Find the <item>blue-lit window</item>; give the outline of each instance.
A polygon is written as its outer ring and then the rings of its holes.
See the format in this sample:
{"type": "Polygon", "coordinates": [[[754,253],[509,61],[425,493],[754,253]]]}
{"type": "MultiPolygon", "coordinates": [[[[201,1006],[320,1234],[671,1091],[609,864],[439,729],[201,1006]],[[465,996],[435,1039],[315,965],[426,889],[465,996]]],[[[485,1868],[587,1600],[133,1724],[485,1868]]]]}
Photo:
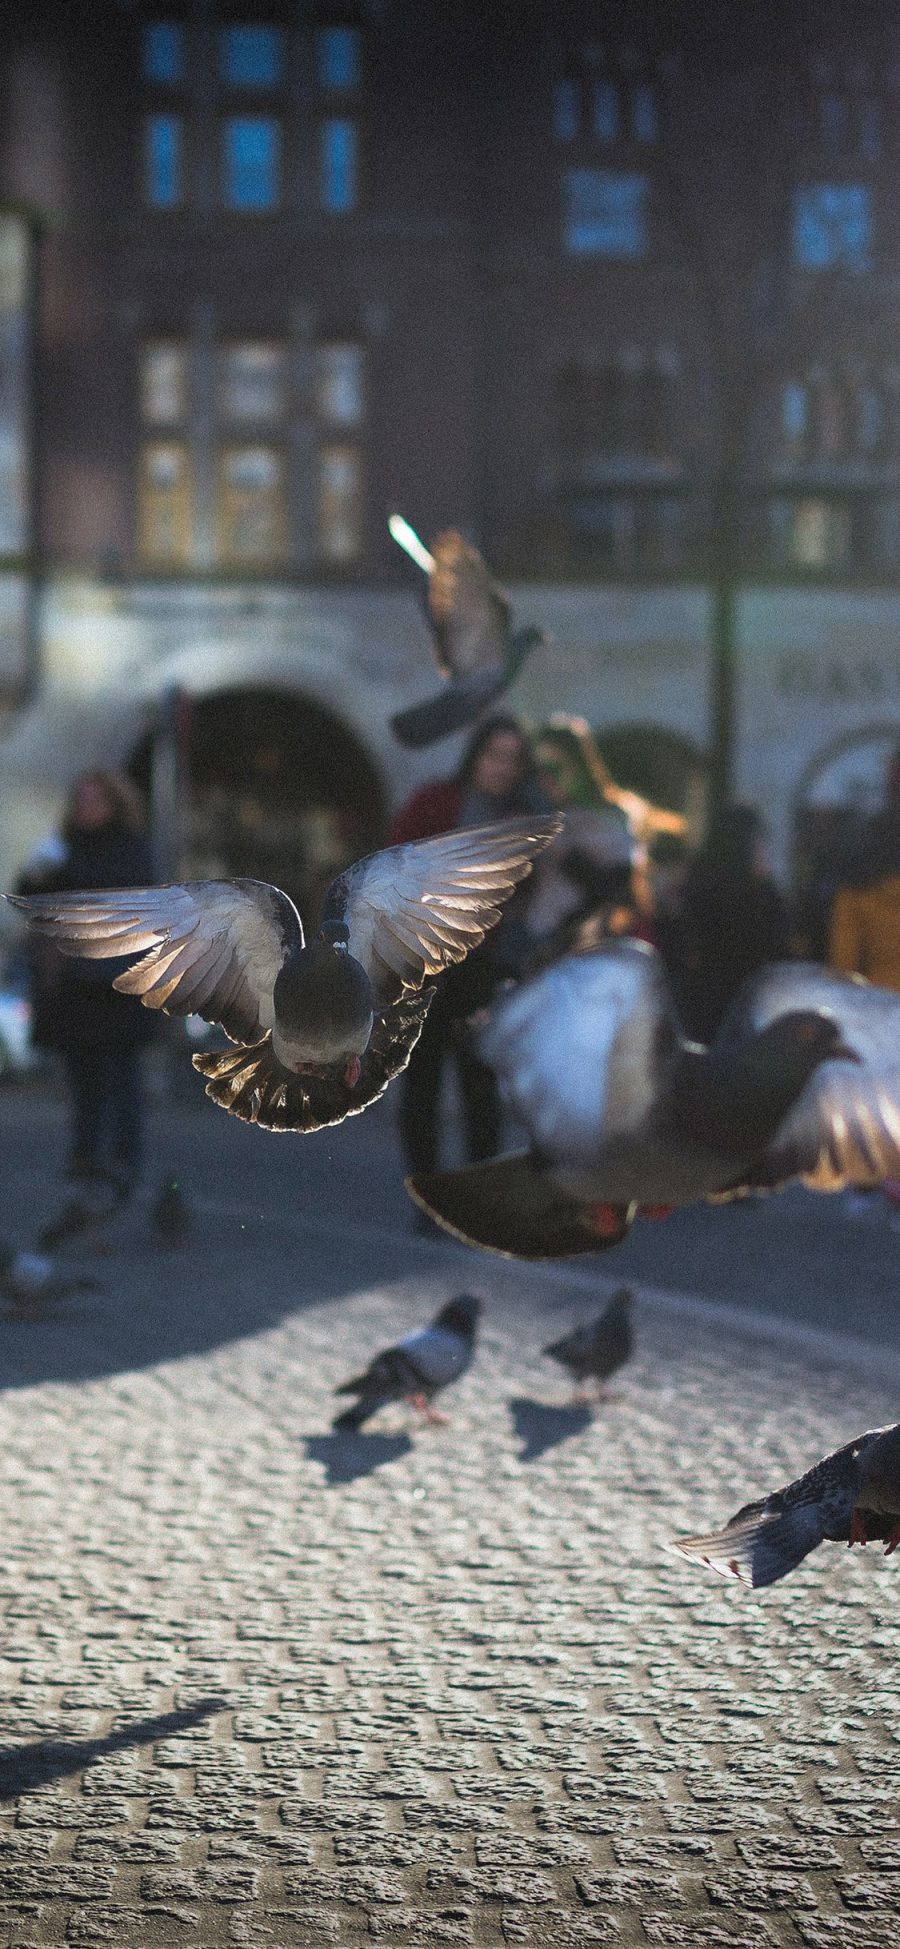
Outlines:
{"type": "Polygon", "coordinates": [[[871,192],[866,185],[821,183],[797,189],[794,200],[793,245],[795,262],[804,269],[819,270],[839,268],[861,273],[870,267],[872,236],[871,192]]]}
{"type": "Polygon", "coordinates": [[[272,117],[233,117],[224,124],[224,199],[227,207],[241,211],[264,211],[274,209],[279,202],[281,133],[279,124],[272,117]]]}
{"type": "Polygon", "coordinates": [[[607,79],[601,79],[595,83],[593,90],[592,121],[594,134],[601,142],[612,143],[618,138],[620,131],[620,104],[619,89],[614,81],[607,79]]]}
{"type": "Polygon", "coordinates": [[[785,382],[782,393],[782,432],[785,445],[794,453],[803,448],[807,439],[809,424],[809,392],[806,385],[796,380],[785,382]]]}
{"type": "Polygon", "coordinates": [[[647,178],[638,174],[619,174],[603,169],[568,169],[564,181],[564,239],[566,248],[575,255],[596,255],[636,259],[647,250],[647,178]]]}
{"type": "Polygon", "coordinates": [[[317,33],[315,43],[316,65],[316,78],[320,87],[328,90],[348,92],[358,88],[361,80],[361,34],[356,28],[336,26],[324,29],[317,33]]]}
{"type": "Polygon", "coordinates": [[[358,131],[355,121],[342,118],[330,118],[322,123],[320,135],[321,199],[323,208],[332,213],[341,214],[351,211],[356,205],[358,197],[358,131]]]}
{"type": "Polygon", "coordinates": [[[657,137],[658,127],[656,92],[651,82],[641,82],[634,86],[631,93],[631,114],[632,132],[636,141],[643,143],[654,143],[657,137]]]}
{"type": "Polygon", "coordinates": [[[859,147],[861,157],[867,162],[876,162],[880,156],[882,144],[882,105],[880,100],[874,97],[865,97],[860,100],[858,109],[859,147]]]}
{"type": "Polygon", "coordinates": [[[570,78],[559,80],[553,87],[553,133],[557,140],[568,142],[574,140],[579,133],[581,116],[580,87],[577,80],[570,78]]]}
{"type": "Polygon", "coordinates": [[[151,206],[160,209],[172,209],[182,201],[183,177],[183,125],[181,117],[168,114],[150,115],[145,122],[144,169],[144,188],[146,200],[151,206]]]}
{"type": "Polygon", "coordinates": [[[220,35],[220,57],[222,78],[228,85],[239,88],[264,89],[277,86],[281,80],[283,67],[283,34],[281,29],[273,26],[241,24],[223,28],[220,35]]]}
{"type": "Polygon", "coordinates": [[[142,54],[142,72],[145,80],[157,86],[169,86],[179,84],[184,79],[184,29],[179,23],[165,21],[155,21],[147,24],[143,29],[141,46],[142,54]]]}

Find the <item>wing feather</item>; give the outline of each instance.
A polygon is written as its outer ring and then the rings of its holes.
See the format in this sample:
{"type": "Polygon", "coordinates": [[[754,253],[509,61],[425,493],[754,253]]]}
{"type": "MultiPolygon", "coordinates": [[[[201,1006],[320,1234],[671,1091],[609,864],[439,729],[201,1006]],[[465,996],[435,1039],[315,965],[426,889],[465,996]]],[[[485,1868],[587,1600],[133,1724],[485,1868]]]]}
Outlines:
{"type": "Polygon", "coordinates": [[[381,1001],[392,998],[400,988],[416,988],[465,956],[500,918],[504,902],[530,870],[535,856],[555,837],[562,823],[559,815],[542,814],[454,832],[424,841],[394,847],[358,862],[330,885],[324,906],[323,920],[343,920],[349,929],[349,949],[368,971],[381,1001]]]}
{"type": "Polygon", "coordinates": [[[178,1015],[198,1013],[238,1043],[252,1043],[271,1030],[274,1020],[273,991],[276,978],[291,948],[302,946],[302,927],[296,910],[284,892],[263,882],[243,879],[59,895],[7,896],[38,932],[66,954],[96,959],[136,954],[143,957],[114,978],[113,987],[139,997],[145,1006],[178,1015]]]}

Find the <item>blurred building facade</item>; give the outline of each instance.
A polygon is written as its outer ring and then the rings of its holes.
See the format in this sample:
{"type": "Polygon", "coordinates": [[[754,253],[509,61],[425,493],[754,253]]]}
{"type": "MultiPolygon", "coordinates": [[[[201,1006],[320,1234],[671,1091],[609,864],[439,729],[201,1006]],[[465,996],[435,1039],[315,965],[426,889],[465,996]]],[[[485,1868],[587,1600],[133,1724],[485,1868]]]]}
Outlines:
{"type": "Polygon", "coordinates": [[[389,801],[454,757],[453,745],[414,759],[394,745],[386,717],[433,682],[416,573],[387,539],[386,513],[398,507],[426,537],[448,523],[470,532],[512,592],[518,617],[545,625],[553,640],[527,667],[513,699],[532,718],[570,707],[606,729],[639,783],[682,803],[703,788],[718,603],[729,609],[735,788],[767,810],[781,864],[821,772],[900,725],[900,218],[892,189],[900,156],[900,22],[884,7],[709,5],[416,5],[410,0],[339,6],[71,1],[12,12],[3,25],[0,190],[0,687],[3,699],[3,878],[54,814],[69,776],[88,762],[130,763],[146,774],[159,699],[176,684],[191,698],[191,870],[260,870],[302,850],[310,884],[350,849],[378,840],[389,801]]]}

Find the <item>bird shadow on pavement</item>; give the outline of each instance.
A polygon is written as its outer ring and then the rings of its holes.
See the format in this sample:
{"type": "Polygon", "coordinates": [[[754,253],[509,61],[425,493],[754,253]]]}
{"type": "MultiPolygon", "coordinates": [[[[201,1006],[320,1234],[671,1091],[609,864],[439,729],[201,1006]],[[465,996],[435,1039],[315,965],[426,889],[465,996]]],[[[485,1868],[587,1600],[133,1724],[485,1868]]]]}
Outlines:
{"type": "Polygon", "coordinates": [[[349,1483],[372,1473],[381,1466],[401,1458],[412,1450],[413,1444],[408,1434],[369,1434],[359,1431],[343,1431],[325,1435],[314,1435],[303,1437],[309,1458],[322,1464],[326,1473],[326,1481],[329,1486],[349,1483]]]}
{"type": "Polygon", "coordinates": [[[77,1772],[123,1749],[148,1744],[189,1730],[226,1706],[228,1702],[221,1698],[206,1698],[192,1706],[135,1722],[100,1737],[78,1741],[49,1739],[35,1741],[23,1746],[0,1748],[0,1800],[8,1800],[23,1792],[37,1789],[77,1772]]]}
{"type": "Polygon", "coordinates": [[[513,1397],[509,1404],[516,1435],[522,1444],[518,1459],[524,1462],[535,1460],[552,1448],[587,1428],[594,1419],[592,1407],[575,1404],[557,1405],[546,1404],[530,1397],[513,1397]]]}

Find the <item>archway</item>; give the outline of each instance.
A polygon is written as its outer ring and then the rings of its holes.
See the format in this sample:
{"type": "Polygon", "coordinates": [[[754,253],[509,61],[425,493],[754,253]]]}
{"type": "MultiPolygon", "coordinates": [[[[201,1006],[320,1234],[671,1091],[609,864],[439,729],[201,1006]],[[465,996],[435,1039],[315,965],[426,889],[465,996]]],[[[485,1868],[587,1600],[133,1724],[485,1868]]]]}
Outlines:
{"type": "Polygon", "coordinates": [[[792,810],[793,876],[803,950],[817,957],[826,955],[830,907],[835,890],[853,871],[864,843],[867,823],[885,799],[889,766],[900,745],[900,723],[881,721],[843,734],[825,745],[803,769],[793,795],[792,810]]]}
{"type": "MultiPolygon", "coordinates": [[[[255,688],[226,690],[189,701],[185,729],[187,785],[182,820],[180,871],[191,878],[250,877],[267,880],[284,888],[296,901],[306,923],[316,920],[322,892],[336,871],[382,843],[387,819],[382,784],[367,751],[346,725],[320,705],[288,691],[255,688]]],[[[130,771],[145,791],[150,790],[152,737],[148,735],[133,754],[130,771]]]]}

